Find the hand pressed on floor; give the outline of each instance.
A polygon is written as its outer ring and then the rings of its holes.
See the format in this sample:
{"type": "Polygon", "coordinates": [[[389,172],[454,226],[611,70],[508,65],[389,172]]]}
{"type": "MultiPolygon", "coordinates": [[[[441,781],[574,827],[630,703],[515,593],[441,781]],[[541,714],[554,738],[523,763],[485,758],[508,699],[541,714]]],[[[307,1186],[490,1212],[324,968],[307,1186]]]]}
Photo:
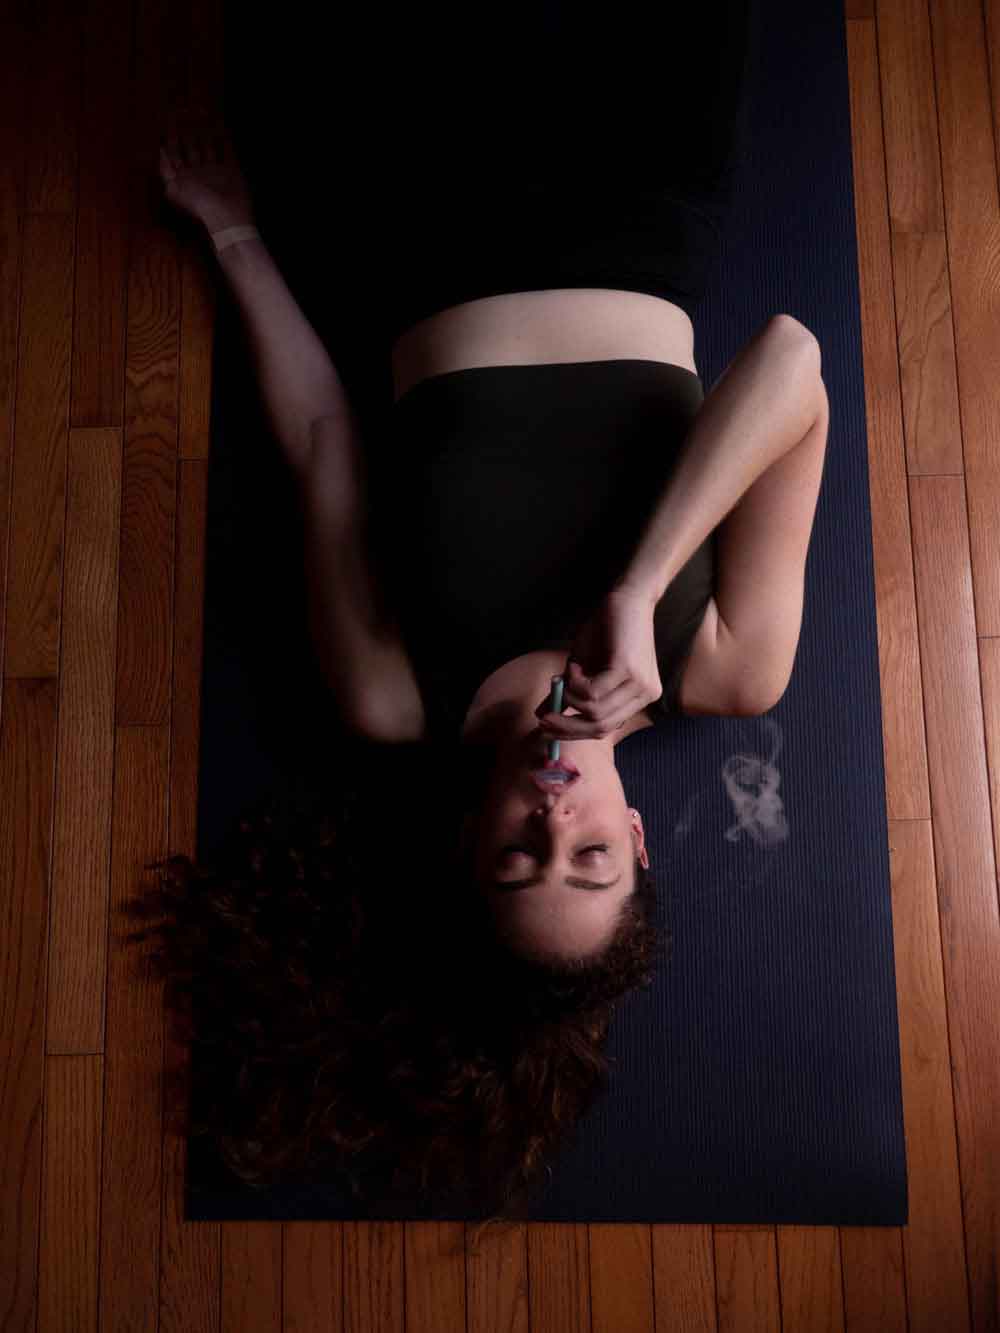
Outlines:
{"type": "Polygon", "coordinates": [[[171,205],[203,225],[209,233],[234,225],[253,225],[255,221],[253,201],[248,184],[237,159],[229,131],[221,121],[195,113],[175,113],[172,117],[166,141],[159,150],[159,171],[166,198],[171,205]]]}

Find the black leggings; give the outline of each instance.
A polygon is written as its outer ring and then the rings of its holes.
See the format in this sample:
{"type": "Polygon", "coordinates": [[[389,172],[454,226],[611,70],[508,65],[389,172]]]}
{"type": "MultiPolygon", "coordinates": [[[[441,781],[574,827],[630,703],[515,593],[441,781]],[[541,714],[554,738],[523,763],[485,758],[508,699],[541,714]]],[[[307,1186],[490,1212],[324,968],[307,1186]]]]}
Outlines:
{"type": "Polygon", "coordinates": [[[424,8],[402,39],[421,59],[403,63],[392,75],[402,97],[396,111],[398,168],[388,200],[391,241],[386,247],[382,322],[390,342],[414,322],[449,305],[497,293],[562,286],[604,286],[646,291],[676,302],[691,314],[708,280],[732,203],[733,176],[745,143],[749,97],[757,64],[758,0],[653,5],[624,0],[600,7],[561,0],[503,5],[502,21],[458,8],[445,19],[440,7],[424,8]]]}
{"type": "MultiPolygon", "coordinates": [[[[226,0],[225,107],[255,194],[263,234],[294,292],[341,367],[387,366],[390,344],[407,326],[449,305],[493,294],[558,286],[620,287],[658,294],[692,312],[708,280],[731,206],[733,174],[745,141],[749,95],[756,73],[760,0],[686,0],[675,7],[628,0],[512,0],[490,7],[444,0],[381,12],[376,3],[320,9],[287,3],[279,23],[249,24],[237,0],[226,0]]],[[[387,369],[377,399],[392,391],[387,369]]]]}

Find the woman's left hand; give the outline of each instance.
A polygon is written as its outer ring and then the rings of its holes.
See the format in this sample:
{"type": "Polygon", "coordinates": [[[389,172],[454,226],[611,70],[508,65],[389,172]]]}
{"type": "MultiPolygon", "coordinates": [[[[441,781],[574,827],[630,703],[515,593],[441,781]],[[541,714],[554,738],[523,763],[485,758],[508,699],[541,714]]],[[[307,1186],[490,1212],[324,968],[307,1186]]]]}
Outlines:
{"type": "Polygon", "coordinates": [[[577,630],[564,678],[564,705],[576,709],[577,716],[550,713],[548,698],[535,710],[547,738],[555,740],[602,738],[623,727],[645,707],[660,698],[663,692],[658,666],[654,624],[655,598],[646,592],[616,587],[602,600],[589,620],[577,630]]]}

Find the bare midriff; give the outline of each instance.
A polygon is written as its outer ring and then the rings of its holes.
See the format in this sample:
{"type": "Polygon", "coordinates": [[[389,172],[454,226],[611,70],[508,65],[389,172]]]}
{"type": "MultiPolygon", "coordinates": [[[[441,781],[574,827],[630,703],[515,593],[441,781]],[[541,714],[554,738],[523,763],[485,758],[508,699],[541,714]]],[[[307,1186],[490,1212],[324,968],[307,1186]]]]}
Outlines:
{"type": "Polygon", "coordinates": [[[394,342],[391,354],[395,401],[419,381],[454,370],[502,365],[531,365],[627,359],[651,360],[679,366],[698,374],[694,358],[694,333],[691,319],[680,306],[648,293],[598,288],[562,288],[495,295],[451,306],[413,325],[394,342]]]}

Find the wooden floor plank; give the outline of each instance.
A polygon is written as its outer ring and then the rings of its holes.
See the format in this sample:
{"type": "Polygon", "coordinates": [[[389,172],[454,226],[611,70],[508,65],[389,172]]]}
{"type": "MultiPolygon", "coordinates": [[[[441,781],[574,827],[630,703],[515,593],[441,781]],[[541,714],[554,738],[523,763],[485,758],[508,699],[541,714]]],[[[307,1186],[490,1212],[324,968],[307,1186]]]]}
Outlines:
{"type": "Polygon", "coordinates": [[[0,1203],[0,1310],[9,1329],[35,1329],[38,1309],[37,1270],[40,1214],[46,945],[48,924],[49,841],[53,808],[57,699],[56,681],[48,679],[4,680],[3,718],[0,727],[0,791],[3,795],[0,823],[0,919],[6,927],[0,935],[0,1203]]]}
{"type": "Polygon", "coordinates": [[[313,1222],[290,1222],[283,1224],[282,1282],[282,1333],[344,1333],[343,1223],[317,1220],[313,1222]]]}
{"type": "Polygon", "coordinates": [[[405,1271],[405,1333],[466,1333],[466,1315],[465,1226],[460,1222],[406,1222],[404,1227],[405,1271]]]}
{"type": "MultiPolygon", "coordinates": [[[[982,0],[935,0],[931,12],[943,185],[956,349],[976,630],[980,636],[1000,636],[1000,412],[998,408],[997,365],[1000,354],[1000,303],[997,280],[1000,269],[1000,205],[982,0]]],[[[980,1318],[984,1317],[986,1286],[985,1255],[970,1253],[980,1318]]]]}
{"type": "Polygon", "coordinates": [[[475,1230],[474,1224],[466,1224],[467,1320],[468,1333],[493,1333],[496,1329],[508,1333],[530,1333],[530,1319],[528,1280],[527,1226],[523,1223],[501,1229],[488,1228],[476,1246],[471,1245],[475,1230]]]}
{"type": "Polygon", "coordinates": [[[282,1228],[280,1223],[234,1221],[221,1223],[222,1249],[222,1310],[221,1333],[282,1333],[282,1228]]]}
{"type": "Polygon", "coordinates": [[[777,1263],[777,1247],[774,1227],[763,1230],[736,1230],[715,1228],[714,1239],[717,1293],[718,1333],[781,1333],[781,1318],[777,1263]]]}
{"type": "Polygon", "coordinates": [[[852,143],[870,493],[883,730],[887,810],[890,818],[930,818],[915,595],[906,483],[906,460],[902,424],[891,244],[887,210],[877,51],[873,23],[850,21],[847,33],[850,80],[852,143]]]}
{"type": "Polygon", "coordinates": [[[73,275],[73,219],[59,214],[27,216],[24,221],[21,311],[19,335],[7,600],[5,674],[14,677],[55,678],[59,669],[68,434],[68,417],[73,275]]]}
{"type": "Polygon", "coordinates": [[[780,1302],[782,1327],[808,1333],[844,1333],[845,1323],[842,1268],[838,1228],[823,1226],[778,1226],[776,1230],[778,1265],[780,1276],[780,1302]]]}
{"type": "Polygon", "coordinates": [[[102,1055],[47,1056],[46,1061],[42,1208],[38,1276],[38,1329],[50,1333],[96,1333],[98,1322],[98,1261],[104,1076],[102,1055]]]}
{"type": "Polygon", "coordinates": [[[70,421],[73,427],[121,427],[123,410],[125,303],[129,249],[128,120],[132,50],[133,0],[89,0],[83,42],[82,105],[80,115],[79,160],[73,347],[73,373],[70,421]]]}
{"type": "MultiPolygon", "coordinates": [[[[995,121],[996,88],[991,88],[989,34],[997,33],[997,16],[971,0],[943,0],[931,7],[939,128],[962,423],[965,486],[945,488],[956,548],[944,563],[953,571],[971,558],[971,598],[965,599],[963,629],[984,638],[1000,636],[1000,532],[1000,422],[995,371],[1000,343],[1000,304],[996,297],[996,276],[1000,262],[1000,201],[998,197],[995,121]],[[961,525],[967,514],[968,557],[962,552],[961,525]]],[[[1000,1120],[995,1045],[973,1046],[987,1026],[978,1010],[992,987],[995,1005],[998,941],[995,843],[986,835],[986,812],[979,809],[981,701],[962,710],[958,728],[946,712],[929,713],[928,723],[942,752],[957,760],[963,740],[971,743],[973,805],[962,809],[966,828],[940,822],[959,813],[950,792],[953,769],[940,773],[941,800],[954,807],[935,819],[935,840],[954,837],[958,845],[937,850],[942,895],[946,971],[965,1220],[972,1329],[1000,1329],[1000,1190],[995,1141],[1000,1120]],[[952,876],[957,871],[971,876],[960,888],[952,876]],[[980,939],[967,938],[979,926],[986,932],[980,939]],[[973,840],[972,847],[957,841],[964,836],[973,840]],[[984,880],[989,875],[993,892],[988,894],[984,880]]],[[[944,685],[948,631],[960,628],[953,623],[936,636],[935,685],[944,685]]],[[[962,673],[951,685],[974,690],[979,683],[961,644],[962,673]]],[[[936,489],[920,492],[928,504],[936,489]]],[[[930,576],[930,551],[924,567],[930,576]]]]}
{"type": "Polygon", "coordinates": [[[404,1333],[404,1247],[403,1222],[345,1222],[344,1227],[344,1315],[345,1333],[404,1333]]]}
{"type": "Polygon", "coordinates": [[[179,292],[178,258],[173,238],[154,227],[135,226],[129,272],[125,375],[126,380],[117,675],[117,720],[120,725],[165,725],[169,723],[173,634],[175,497],[178,434],[179,292]]]}
{"type": "Polygon", "coordinates": [[[104,1051],[108,920],[108,882],[114,778],[114,698],[121,487],[121,431],[84,430],[70,432],[65,528],[60,669],[59,742],[53,864],[47,1018],[48,1054],[94,1053],[104,1051]]]}
{"type": "Polygon", "coordinates": [[[840,1227],[840,1237],[844,1286],[844,1305],[846,1326],[850,1333],[906,1333],[908,1324],[903,1252],[904,1229],[897,1227],[840,1227]]]}
{"type": "Polygon", "coordinates": [[[163,985],[151,972],[147,961],[154,942],[128,940],[136,925],[124,910],[144,877],[143,867],[160,855],[166,839],[169,748],[169,728],[139,727],[117,729],[112,839],[111,922],[108,960],[100,1259],[100,1332],[157,1329],[159,1302],[159,1262],[161,1231],[161,1147],[163,985]]]}
{"type": "Polygon", "coordinates": [[[964,1333],[969,1325],[965,1248],[946,1003],[932,830],[927,821],[892,821],[890,825],[894,944],[900,1031],[901,1061],[908,1168],[910,1221],[903,1234],[910,1333],[929,1333],[942,1328],[964,1333]]]}
{"type": "Polygon", "coordinates": [[[877,23],[871,27],[877,38],[881,112],[880,125],[885,144],[886,184],[890,227],[894,234],[944,235],[945,223],[936,106],[933,46],[927,0],[878,0],[877,23]]]}
{"type": "Polygon", "coordinates": [[[959,474],[964,470],[946,240],[944,234],[894,233],[892,239],[904,432],[909,475],[959,474]]]}
{"type": "Polygon", "coordinates": [[[974,1333],[999,1327],[997,1275],[1000,1195],[1000,1038],[996,1017],[997,979],[1000,975],[1000,918],[983,734],[983,714],[970,569],[966,495],[962,477],[912,478],[911,493],[924,697],[926,706],[934,843],[968,1269],[974,1333]]]}
{"type": "Polygon", "coordinates": [[[124,431],[124,459],[118,651],[117,723],[163,725],[169,723],[173,626],[175,498],[178,435],[180,284],[177,241],[162,210],[156,163],[165,112],[173,94],[169,76],[173,47],[184,37],[171,29],[167,0],[137,0],[131,105],[130,192],[131,243],[127,290],[124,431]]]}
{"type": "Polygon", "coordinates": [[[22,231],[25,202],[25,136],[24,113],[25,53],[27,46],[27,25],[12,5],[0,8],[0,48],[7,53],[7,67],[0,83],[0,670],[5,669],[8,565],[14,446],[14,419],[21,280],[22,231]]]}
{"type": "Polygon", "coordinates": [[[607,1224],[591,1223],[589,1227],[591,1304],[591,1324],[593,1333],[654,1333],[655,1328],[651,1232],[648,1224],[611,1223],[607,1224]]]}
{"type": "Polygon", "coordinates": [[[692,1226],[653,1224],[652,1229],[653,1268],[656,1329],[683,1329],[687,1333],[716,1333],[716,1292],[713,1230],[711,1226],[692,1226]]]}
{"type": "Polygon", "coordinates": [[[34,0],[33,5],[21,7],[29,22],[29,46],[25,59],[31,74],[24,87],[26,138],[26,209],[29,214],[54,214],[75,219],[77,203],[77,162],[80,113],[83,32],[85,9],[74,0],[34,0]]]}
{"type": "Polygon", "coordinates": [[[591,1325],[588,1229],[586,1224],[528,1223],[528,1256],[531,1330],[537,1333],[590,1333],[591,1325]]]}

